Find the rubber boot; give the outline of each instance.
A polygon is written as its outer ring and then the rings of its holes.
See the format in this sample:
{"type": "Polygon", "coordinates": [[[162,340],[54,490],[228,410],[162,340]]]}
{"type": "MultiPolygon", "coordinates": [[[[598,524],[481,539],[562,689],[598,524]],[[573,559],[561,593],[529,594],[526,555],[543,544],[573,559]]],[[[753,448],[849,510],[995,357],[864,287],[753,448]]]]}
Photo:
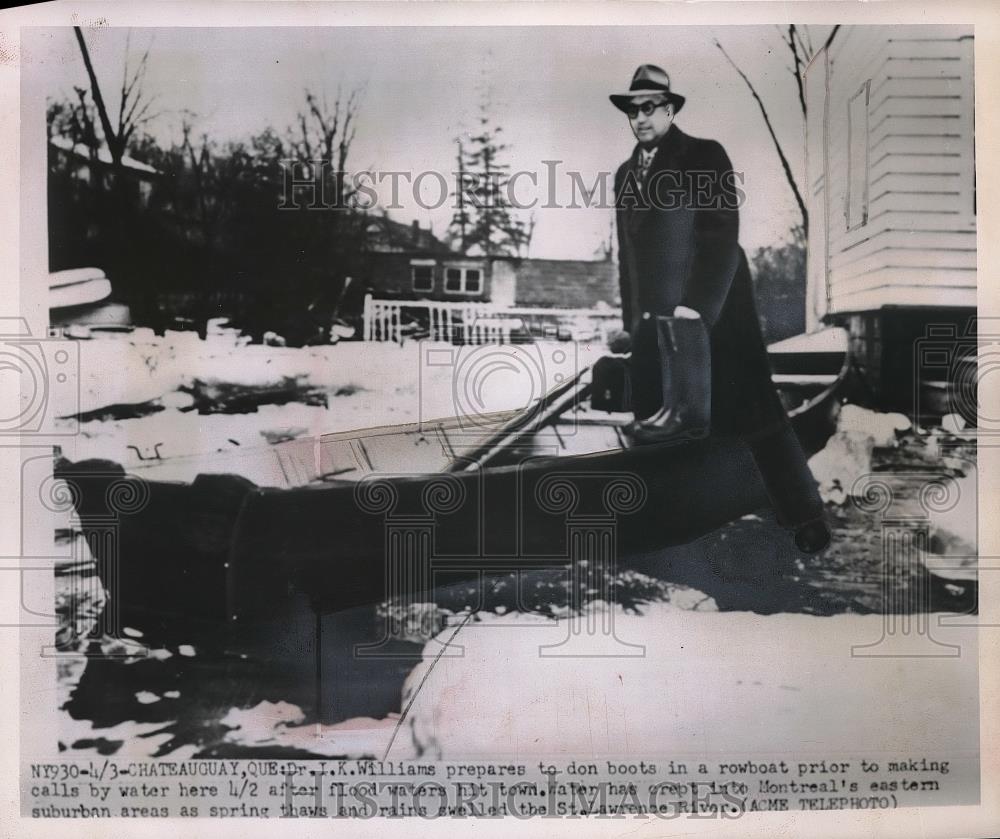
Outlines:
{"type": "Polygon", "coordinates": [[[780,526],[793,531],[796,545],[804,553],[817,553],[829,545],[831,534],[824,516],[824,506],[819,494],[817,484],[809,468],[806,456],[792,426],[786,422],[775,430],[747,441],[780,526]]]}
{"type": "Polygon", "coordinates": [[[711,412],[711,347],[707,329],[702,319],[660,316],[656,318],[657,339],[660,352],[663,400],[661,409],[648,419],[639,420],[629,429],[633,440],[639,444],[678,442],[706,437],[709,432],[711,412]]]}

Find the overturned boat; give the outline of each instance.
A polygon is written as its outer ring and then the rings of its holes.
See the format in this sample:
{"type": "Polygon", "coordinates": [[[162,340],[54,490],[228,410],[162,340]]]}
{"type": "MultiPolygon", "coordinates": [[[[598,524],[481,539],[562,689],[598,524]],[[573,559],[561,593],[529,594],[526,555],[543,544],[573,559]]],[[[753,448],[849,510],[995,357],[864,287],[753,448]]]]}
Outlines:
{"type": "MultiPolygon", "coordinates": [[[[55,475],[69,485],[76,514],[118,618],[136,622],[148,633],[177,621],[240,629],[269,621],[297,602],[320,614],[429,590],[436,585],[498,572],[567,566],[577,558],[627,563],[629,557],[693,540],[770,503],[747,445],[734,437],[632,447],[625,429],[631,415],[596,412],[589,405],[590,381],[586,370],[559,385],[525,411],[457,418],[288,441],[253,451],[243,449],[197,459],[198,476],[186,481],[193,467],[182,458],[142,463],[128,471],[109,461],[57,462],[55,475]]],[[[778,365],[799,394],[789,416],[808,453],[818,450],[830,434],[850,375],[846,339],[839,355],[825,347],[824,372],[796,373],[794,367],[808,366],[809,347],[794,349],[778,365]]]]}

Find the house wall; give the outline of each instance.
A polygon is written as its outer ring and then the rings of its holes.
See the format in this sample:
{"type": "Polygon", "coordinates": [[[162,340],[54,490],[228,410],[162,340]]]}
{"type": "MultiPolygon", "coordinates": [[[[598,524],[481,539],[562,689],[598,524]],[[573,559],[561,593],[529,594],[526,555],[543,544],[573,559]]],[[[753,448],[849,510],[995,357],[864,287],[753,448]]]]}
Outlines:
{"type": "Polygon", "coordinates": [[[591,308],[602,302],[613,308],[620,306],[617,267],[613,261],[464,258],[458,255],[443,256],[417,252],[377,252],[369,255],[370,276],[368,283],[375,296],[393,299],[466,300],[492,301],[504,305],[550,308],[591,308]],[[449,292],[445,290],[445,271],[451,267],[476,267],[482,272],[482,290],[478,294],[449,292]],[[433,290],[416,292],[413,287],[412,267],[414,262],[432,262],[433,290]],[[500,298],[494,300],[494,282],[500,279],[500,298]]]}
{"type": "Polygon", "coordinates": [[[369,277],[367,281],[375,296],[396,299],[463,300],[490,300],[490,266],[488,260],[455,256],[429,254],[425,252],[376,252],[369,254],[369,277]],[[445,290],[445,270],[450,267],[468,267],[480,269],[481,275],[481,290],[477,293],[449,292],[445,290]],[[429,291],[414,291],[412,267],[413,261],[432,262],[433,288],[429,291]]]}
{"type": "Polygon", "coordinates": [[[973,116],[974,112],[972,27],[946,26],[856,27],[843,27],[811,64],[807,74],[807,197],[811,220],[807,278],[807,329],[835,316],[893,306],[975,307],[976,298],[976,237],[973,116]]]}

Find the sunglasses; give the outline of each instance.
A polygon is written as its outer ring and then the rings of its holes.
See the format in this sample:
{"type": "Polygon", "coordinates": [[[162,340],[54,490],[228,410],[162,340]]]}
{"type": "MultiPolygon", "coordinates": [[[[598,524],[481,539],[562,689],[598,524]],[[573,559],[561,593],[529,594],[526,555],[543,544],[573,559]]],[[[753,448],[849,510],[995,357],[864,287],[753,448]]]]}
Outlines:
{"type": "Polygon", "coordinates": [[[630,119],[636,119],[641,112],[645,116],[650,116],[657,108],[669,106],[669,102],[662,101],[660,102],[646,102],[639,105],[631,105],[625,108],[625,112],[630,119]]]}

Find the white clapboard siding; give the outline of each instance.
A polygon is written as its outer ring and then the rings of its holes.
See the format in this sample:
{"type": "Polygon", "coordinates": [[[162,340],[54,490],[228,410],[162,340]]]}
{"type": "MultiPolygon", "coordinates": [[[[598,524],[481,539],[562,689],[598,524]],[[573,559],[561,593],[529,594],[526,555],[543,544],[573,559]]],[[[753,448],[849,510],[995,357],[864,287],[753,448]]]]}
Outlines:
{"type": "Polygon", "coordinates": [[[872,103],[876,106],[869,109],[873,119],[878,119],[884,114],[890,113],[903,116],[911,116],[931,113],[936,114],[958,114],[962,106],[960,97],[954,96],[926,97],[884,97],[879,103],[872,103]]]}
{"type": "Polygon", "coordinates": [[[919,230],[941,230],[961,232],[966,232],[971,230],[964,213],[952,212],[897,210],[888,209],[873,214],[870,218],[870,226],[886,229],[919,230]]]}
{"type": "MultiPolygon", "coordinates": [[[[898,283],[888,283],[884,285],[855,293],[842,295],[843,301],[843,311],[852,312],[861,312],[874,311],[886,306],[900,305],[892,302],[899,294],[899,289],[904,288],[907,301],[905,305],[909,307],[932,307],[938,309],[943,306],[941,289],[924,285],[903,286],[898,283]]],[[[952,289],[948,293],[954,296],[971,296],[975,300],[975,285],[962,289],[952,289]]]]}
{"type": "Polygon", "coordinates": [[[869,145],[873,169],[876,163],[881,163],[887,155],[917,156],[930,155],[960,158],[962,154],[962,137],[956,134],[937,134],[933,133],[917,134],[886,133],[869,145]]]}
{"type": "Polygon", "coordinates": [[[868,238],[861,240],[850,248],[838,253],[837,259],[846,261],[852,254],[870,254],[882,248],[904,249],[916,246],[941,250],[968,250],[975,252],[976,244],[974,231],[952,231],[910,228],[904,229],[883,228],[868,238]]]}
{"type": "MultiPolygon", "coordinates": [[[[844,277],[857,275],[873,265],[890,262],[897,265],[925,266],[929,263],[943,265],[947,264],[974,270],[976,262],[975,242],[961,241],[957,236],[945,246],[930,247],[921,237],[912,237],[907,241],[897,234],[886,236],[879,235],[858,245],[850,250],[835,254],[831,259],[832,285],[844,277]]],[[[940,238],[948,234],[934,234],[940,238]]]]}
{"type": "Polygon", "coordinates": [[[941,113],[914,115],[910,116],[889,112],[871,122],[872,137],[875,141],[886,133],[892,133],[905,136],[912,134],[937,134],[962,133],[961,113],[945,114],[941,113]]]}
{"type": "Polygon", "coordinates": [[[933,251],[922,248],[907,250],[898,248],[876,250],[872,254],[848,261],[839,267],[831,284],[834,289],[853,287],[867,283],[866,277],[871,277],[885,270],[904,271],[912,268],[915,273],[934,270],[962,272],[976,270],[976,256],[975,251],[957,249],[953,250],[937,250],[933,251]]]}
{"type": "Polygon", "coordinates": [[[929,74],[923,71],[907,73],[894,73],[887,70],[885,76],[872,89],[872,100],[877,103],[886,97],[947,95],[961,91],[962,78],[960,73],[955,72],[955,68],[948,67],[936,74],[929,74]]]}
{"type": "Polygon", "coordinates": [[[973,55],[971,26],[862,26],[842,28],[809,66],[806,77],[807,117],[807,194],[811,223],[807,275],[807,317],[814,326],[824,315],[897,305],[916,305],[975,306],[976,277],[973,132],[973,55]]]}
{"type": "Polygon", "coordinates": [[[908,169],[941,175],[948,175],[962,170],[961,161],[962,153],[953,151],[943,152],[928,149],[925,153],[901,152],[872,155],[869,163],[870,180],[879,177],[882,173],[904,167],[908,169]]]}
{"type": "Polygon", "coordinates": [[[961,193],[895,193],[884,193],[871,199],[869,203],[870,218],[881,218],[880,213],[889,210],[897,210],[911,212],[922,211],[930,213],[961,213],[963,197],[961,193]]]}

